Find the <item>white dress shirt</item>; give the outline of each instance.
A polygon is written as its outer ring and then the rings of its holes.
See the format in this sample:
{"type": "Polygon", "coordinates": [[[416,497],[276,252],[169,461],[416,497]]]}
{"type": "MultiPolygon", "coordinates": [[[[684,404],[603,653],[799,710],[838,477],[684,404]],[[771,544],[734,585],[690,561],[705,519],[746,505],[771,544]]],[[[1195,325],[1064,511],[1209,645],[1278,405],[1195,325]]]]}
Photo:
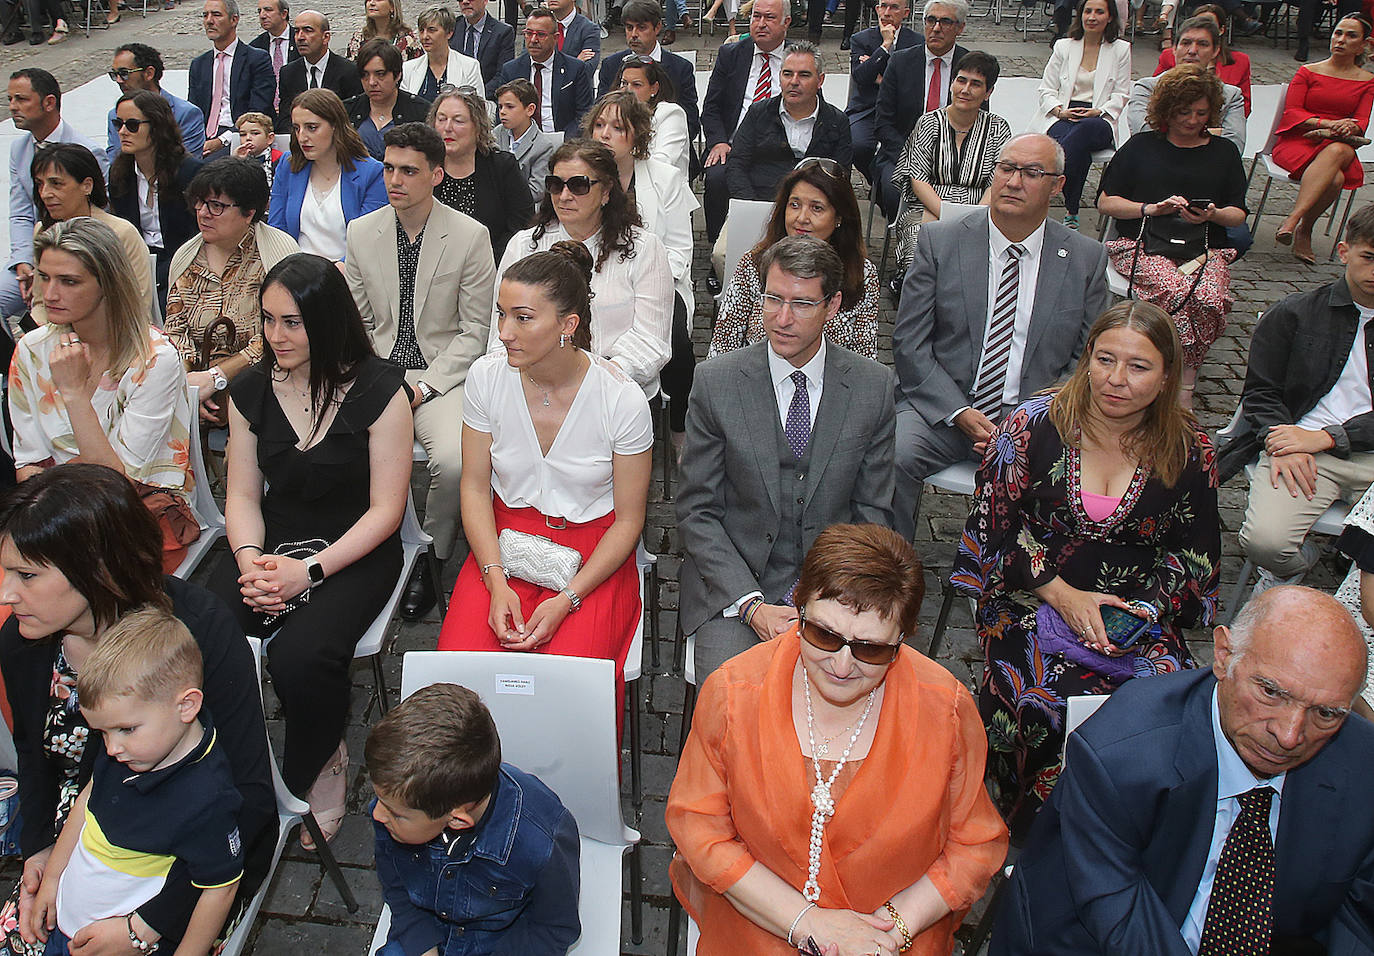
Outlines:
{"type": "Polygon", "coordinates": [[[277,50],[280,49],[281,62],[283,66],[289,61],[290,52],[288,32],[290,28],[286,28],[279,36],[269,36],[269,46],[268,51],[269,57],[275,58],[277,54],[277,50]]]}
{"type": "Polygon", "coordinates": [[[1219,861],[1226,838],[1240,811],[1238,796],[1258,787],[1268,786],[1276,790],[1270,806],[1269,825],[1271,840],[1276,838],[1285,774],[1281,773],[1271,778],[1259,778],[1245,765],[1224,733],[1220,724],[1216,689],[1214,688],[1211,701],[1212,725],[1218,764],[1217,797],[1213,835],[1199,886],[1180,930],[1185,942],[1194,954],[1198,951],[1209,901],[1219,861]]]}
{"type": "Polygon", "coordinates": [[[1374,317],[1374,310],[1358,305],[1359,317],[1355,339],[1337,382],[1296,425],[1305,429],[1318,430],[1330,425],[1341,425],[1358,414],[1370,412],[1374,405],[1370,389],[1365,327],[1374,317]]]}
{"type": "Polygon", "coordinates": [[[134,164],[141,232],[146,243],[151,248],[163,248],[163,239],[160,229],[160,207],[157,192],[136,163],[134,164]]]}
{"type": "Polygon", "coordinates": [[[799,159],[805,155],[810,145],[819,111],[819,96],[811,114],[801,119],[794,119],[786,108],[785,101],[780,100],[779,111],[783,127],[789,144],[795,156],[799,159]]]}
{"type": "Polygon", "coordinates": [[[751,59],[750,70],[745,87],[739,118],[741,122],[754,100],[754,95],[759,79],[762,67],[761,56],[767,56],[770,66],[770,84],[769,97],[780,96],[780,74],[782,61],[781,46],[766,54],[756,49],[751,59]]]}
{"type": "MultiPolygon", "coordinates": [[[[219,107],[218,120],[207,120],[207,135],[212,135],[210,127],[215,127],[215,133],[236,129],[231,104],[232,72],[235,53],[240,41],[235,39],[223,50],[225,75],[224,98],[219,107]]],[[[211,91],[213,97],[216,76],[219,69],[220,51],[212,50],[210,79],[211,91]]]]}
{"type": "MultiPolygon", "coordinates": [[[[1045,232],[1043,221],[1036,230],[1019,243],[1025,249],[1020,258],[1017,302],[1011,346],[1002,398],[1003,405],[1016,405],[1019,401],[1020,380],[1031,315],[1034,307],[1039,267],[1045,232]]],[[[1011,243],[997,228],[989,217],[988,318],[985,325],[984,354],[986,350],[987,334],[991,327],[991,315],[1002,273],[1008,259],[1008,250],[1011,243]]]]}
{"type": "MultiPolygon", "coordinates": [[[[542,94],[540,98],[539,125],[543,131],[550,132],[555,131],[552,106],[555,80],[553,67],[554,57],[552,53],[548,60],[542,63],[542,94]]],[[[528,78],[533,85],[535,82],[536,62],[531,57],[531,70],[528,78]]]]}
{"type": "Polygon", "coordinates": [[[924,111],[926,99],[931,83],[936,62],[941,63],[940,86],[940,100],[938,107],[948,104],[951,79],[954,47],[944,55],[936,58],[926,51],[925,72],[920,94],[922,99],[919,110],[924,111]]]}

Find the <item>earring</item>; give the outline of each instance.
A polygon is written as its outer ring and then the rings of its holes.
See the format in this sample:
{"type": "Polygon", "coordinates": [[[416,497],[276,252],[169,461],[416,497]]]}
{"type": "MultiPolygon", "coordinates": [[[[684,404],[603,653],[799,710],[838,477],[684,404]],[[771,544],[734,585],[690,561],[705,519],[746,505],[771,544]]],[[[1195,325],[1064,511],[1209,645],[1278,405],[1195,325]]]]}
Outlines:
{"type": "Polygon", "coordinates": [[[559,347],[560,349],[565,347],[569,337],[565,334],[561,334],[559,347]]]}

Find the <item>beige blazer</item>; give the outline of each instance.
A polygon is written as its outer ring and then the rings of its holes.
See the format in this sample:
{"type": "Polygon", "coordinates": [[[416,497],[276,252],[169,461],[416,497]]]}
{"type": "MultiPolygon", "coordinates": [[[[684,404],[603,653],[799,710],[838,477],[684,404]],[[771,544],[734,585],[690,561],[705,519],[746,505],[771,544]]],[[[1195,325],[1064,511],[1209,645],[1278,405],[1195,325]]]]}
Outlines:
{"type": "MultiPolygon", "coordinates": [[[[1126,104],[1131,88],[1131,46],[1125,39],[1101,44],[1094,76],[1092,107],[1103,111],[1104,117],[1113,127],[1119,143],[1123,138],[1119,118],[1126,104]]],[[[1056,107],[1068,105],[1084,50],[1083,41],[1064,38],[1055,43],[1038,88],[1040,108],[1032,131],[1045,133],[1056,121],[1051,114],[1056,107]]]]}
{"type": "MultiPolygon", "coordinates": [[[[127,221],[93,205],[91,218],[107,226],[114,232],[125,252],[145,316],[152,322],[154,316],[153,305],[155,292],[149,250],[138,229],[127,221]]],[[[34,321],[41,325],[47,324],[46,310],[43,300],[41,280],[35,276],[30,314],[34,321]]],[[[35,238],[42,230],[41,224],[34,229],[35,238]]]]}
{"type": "MultiPolygon", "coordinates": [[[[487,228],[479,222],[435,200],[424,231],[415,284],[413,310],[417,342],[428,365],[419,380],[441,394],[464,384],[471,361],[485,353],[497,275],[487,228]]],[[[378,356],[388,358],[395,344],[399,323],[400,281],[396,234],[396,214],[389,205],[351,221],[347,230],[346,278],[378,356]]]]}

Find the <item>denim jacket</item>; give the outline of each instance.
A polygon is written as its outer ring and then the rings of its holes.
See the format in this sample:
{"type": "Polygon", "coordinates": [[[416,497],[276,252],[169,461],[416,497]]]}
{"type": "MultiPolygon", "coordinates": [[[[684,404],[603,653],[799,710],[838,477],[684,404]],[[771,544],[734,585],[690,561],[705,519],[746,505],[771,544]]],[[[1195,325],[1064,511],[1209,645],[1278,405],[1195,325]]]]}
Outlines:
{"type": "Polygon", "coordinates": [[[378,956],[419,956],[437,946],[441,956],[541,956],[564,955],[581,934],[578,914],[580,847],[576,822],[552,791],[532,775],[503,763],[496,791],[470,847],[457,840],[446,846],[442,837],[418,846],[399,844],[374,820],[376,869],[392,919],[387,943],[378,956]]]}

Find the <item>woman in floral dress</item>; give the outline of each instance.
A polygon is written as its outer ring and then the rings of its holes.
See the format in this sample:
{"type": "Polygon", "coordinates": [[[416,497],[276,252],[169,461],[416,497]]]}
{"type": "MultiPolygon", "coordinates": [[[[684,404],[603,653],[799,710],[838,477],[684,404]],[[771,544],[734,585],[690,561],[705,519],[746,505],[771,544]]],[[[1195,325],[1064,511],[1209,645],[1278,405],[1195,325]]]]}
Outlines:
{"type": "Polygon", "coordinates": [[[1180,628],[1208,624],[1216,608],[1220,546],[1214,454],[1211,444],[1179,402],[1182,360],[1178,334],[1166,313],[1147,303],[1124,301],[1097,320],[1075,372],[1058,392],[1032,397],[999,425],[984,456],[973,507],[956,557],[951,584],[977,596],[976,627],[986,657],[979,702],[989,737],[988,787],[1015,834],[1022,833],[1054,784],[1060,769],[1067,698],[1084,694],[1108,694],[1127,680],[1196,666],[1180,628]],[[1102,607],[1111,605],[1152,623],[1144,637],[1127,650],[1116,647],[1106,635],[1102,607]]]}

